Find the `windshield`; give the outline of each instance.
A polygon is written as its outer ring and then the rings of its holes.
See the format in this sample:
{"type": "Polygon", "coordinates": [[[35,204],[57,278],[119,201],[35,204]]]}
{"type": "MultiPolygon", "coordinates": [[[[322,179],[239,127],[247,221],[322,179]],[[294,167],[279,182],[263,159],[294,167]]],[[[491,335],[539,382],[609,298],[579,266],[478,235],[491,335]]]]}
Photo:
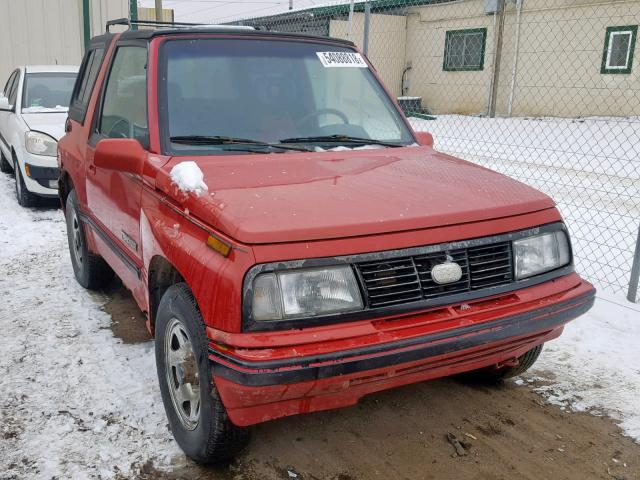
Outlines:
{"type": "Polygon", "coordinates": [[[77,74],[73,73],[27,73],[25,77],[25,86],[22,101],[22,112],[27,113],[55,111],[64,111],[68,110],[69,103],[77,74]]]}
{"type": "Polygon", "coordinates": [[[187,137],[197,136],[204,137],[219,136],[273,143],[286,142],[332,147],[337,144],[352,146],[335,138],[325,141],[317,138],[333,136],[356,137],[366,144],[366,140],[408,145],[414,141],[401,116],[364,61],[351,49],[341,46],[313,43],[270,40],[197,39],[166,41],[163,47],[161,65],[163,82],[160,103],[165,139],[174,138],[166,146],[172,153],[202,151],[209,153],[216,150],[228,149],[228,145],[202,142],[190,144],[187,137]]]}

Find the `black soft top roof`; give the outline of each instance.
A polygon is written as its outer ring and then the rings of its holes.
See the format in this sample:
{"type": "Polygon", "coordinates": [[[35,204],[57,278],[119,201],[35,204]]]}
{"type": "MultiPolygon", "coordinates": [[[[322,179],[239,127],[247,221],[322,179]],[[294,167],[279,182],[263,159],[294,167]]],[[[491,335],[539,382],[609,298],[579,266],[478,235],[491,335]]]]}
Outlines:
{"type": "MultiPolygon", "coordinates": [[[[161,36],[178,35],[205,35],[209,34],[214,35],[227,35],[253,37],[268,37],[297,40],[310,40],[339,43],[349,46],[354,46],[354,43],[348,40],[336,38],[305,34],[276,32],[256,29],[252,29],[245,27],[223,26],[215,26],[200,26],[173,28],[141,29],[129,29],[121,33],[120,39],[124,40],[126,39],[131,40],[135,39],[146,40],[150,40],[155,37],[161,36]]],[[[101,43],[99,44],[109,43],[115,34],[113,33],[106,33],[92,38],[90,43],[101,43]]]]}

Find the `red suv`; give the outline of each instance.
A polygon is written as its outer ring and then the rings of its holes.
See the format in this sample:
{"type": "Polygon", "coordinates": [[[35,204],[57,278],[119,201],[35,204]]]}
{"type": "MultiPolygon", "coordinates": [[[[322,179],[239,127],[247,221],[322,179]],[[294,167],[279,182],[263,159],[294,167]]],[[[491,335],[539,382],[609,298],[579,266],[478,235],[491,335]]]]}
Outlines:
{"type": "Polygon", "coordinates": [[[492,171],[433,150],[431,135],[414,132],[372,67],[352,43],[341,40],[236,28],[193,28],[126,31],[93,38],[86,53],[72,97],[66,135],[59,143],[60,193],[66,214],[71,259],[78,282],[88,288],[100,288],[117,273],[147,316],[147,327],[155,336],[159,385],[172,432],[182,449],[194,459],[207,464],[233,456],[247,442],[247,426],[279,417],[352,405],[367,393],[463,372],[489,382],[521,373],[534,363],[544,343],[559,336],[567,322],[586,312],[593,304],[595,289],[574,272],[569,235],[552,200],[534,189],[492,171]]]}

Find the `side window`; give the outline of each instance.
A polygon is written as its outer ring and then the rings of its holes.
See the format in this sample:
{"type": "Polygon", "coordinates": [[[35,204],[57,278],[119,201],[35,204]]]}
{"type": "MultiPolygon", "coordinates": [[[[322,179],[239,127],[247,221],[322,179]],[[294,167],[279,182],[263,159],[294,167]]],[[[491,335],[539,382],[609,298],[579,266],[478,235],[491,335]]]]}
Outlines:
{"type": "Polygon", "coordinates": [[[10,75],[2,91],[5,97],[8,97],[9,91],[10,90],[15,77],[17,74],[16,70],[15,72],[14,70],[10,75]]]}
{"type": "Polygon", "coordinates": [[[133,138],[139,140],[142,145],[146,147],[148,130],[147,123],[147,89],[146,78],[147,52],[146,48],[135,46],[124,46],[117,49],[111,68],[104,93],[102,109],[96,131],[103,137],[116,138],[133,138]]]}
{"type": "Polygon", "coordinates": [[[98,48],[87,52],[75,84],[71,100],[69,116],[76,121],[83,123],[90,98],[99,72],[104,53],[104,49],[98,48]]]}
{"type": "Polygon", "coordinates": [[[16,74],[13,80],[12,84],[9,89],[8,96],[10,106],[11,105],[16,105],[18,89],[20,81],[20,71],[16,71],[16,74]]]}

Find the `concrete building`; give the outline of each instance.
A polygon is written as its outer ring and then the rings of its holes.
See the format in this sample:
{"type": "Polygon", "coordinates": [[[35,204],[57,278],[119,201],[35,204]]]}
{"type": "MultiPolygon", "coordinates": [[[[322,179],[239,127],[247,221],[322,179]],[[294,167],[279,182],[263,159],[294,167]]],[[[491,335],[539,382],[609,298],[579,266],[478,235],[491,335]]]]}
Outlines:
{"type": "MultiPolygon", "coordinates": [[[[368,56],[393,94],[420,97],[424,108],[433,113],[487,114],[495,77],[495,102],[497,115],[574,117],[585,116],[623,116],[640,115],[640,69],[636,38],[640,16],[640,0],[510,0],[505,4],[501,50],[496,45],[500,16],[495,10],[496,0],[380,0],[369,2],[368,56]],[[495,72],[496,57],[500,59],[498,73],[495,72]]],[[[347,38],[349,4],[296,11],[275,16],[244,20],[242,24],[263,25],[273,30],[303,32],[347,38]]],[[[365,2],[356,2],[351,37],[360,47],[364,47],[365,2]]]]}
{"type": "Polygon", "coordinates": [[[17,65],[50,64],[62,64],[79,65],[83,56],[85,42],[92,36],[102,33],[107,20],[129,16],[130,0],[0,0],[0,90],[11,72],[17,65]]]}
{"type": "MultiPolygon", "coordinates": [[[[156,21],[156,13],[155,8],[141,7],[137,7],[137,20],[147,20],[156,21]]],[[[174,10],[172,9],[162,8],[162,21],[167,22],[174,22],[174,10]]]]}

